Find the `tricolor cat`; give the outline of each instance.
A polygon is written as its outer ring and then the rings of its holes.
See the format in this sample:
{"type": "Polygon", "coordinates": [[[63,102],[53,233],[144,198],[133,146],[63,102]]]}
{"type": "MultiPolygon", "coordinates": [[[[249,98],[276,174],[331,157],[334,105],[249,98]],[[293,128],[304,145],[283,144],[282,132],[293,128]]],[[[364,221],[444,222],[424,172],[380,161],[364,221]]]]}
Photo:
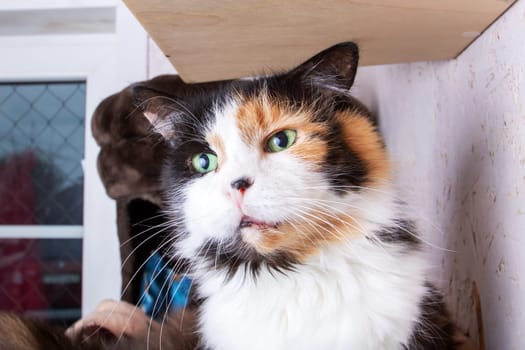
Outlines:
{"type": "Polygon", "coordinates": [[[190,99],[161,96],[136,86],[138,101],[156,131],[162,134],[170,146],[171,154],[166,160],[163,182],[169,214],[179,223],[173,230],[177,238],[174,249],[178,256],[189,261],[197,295],[202,301],[197,314],[201,348],[212,350],[300,349],[305,350],[453,349],[452,328],[440,296],[428,281],[425,256],[408,211],[398,200],[385,147],[369,112],[349,94],[358,64],[358,47],[352,43],[343,43],[327,49],[289,72],[256,79],[226,82],[220,87],[192,86],[190,99]]]}

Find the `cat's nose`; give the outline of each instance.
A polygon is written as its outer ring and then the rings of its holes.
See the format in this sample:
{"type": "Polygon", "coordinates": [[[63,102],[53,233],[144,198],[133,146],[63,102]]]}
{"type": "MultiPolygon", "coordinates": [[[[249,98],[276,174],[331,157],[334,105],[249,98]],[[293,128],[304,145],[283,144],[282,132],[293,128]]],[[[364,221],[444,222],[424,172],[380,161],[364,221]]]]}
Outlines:
{"type": "Polygon", "coordinates": [[[252,179],[245,177],[241,177],[243,178],[240,178],[231,182],[231,184],[230,184],[232,188],[241,192],[243,192],[247,189],[253,184],[253,180],[250,180],[252,179]]]}

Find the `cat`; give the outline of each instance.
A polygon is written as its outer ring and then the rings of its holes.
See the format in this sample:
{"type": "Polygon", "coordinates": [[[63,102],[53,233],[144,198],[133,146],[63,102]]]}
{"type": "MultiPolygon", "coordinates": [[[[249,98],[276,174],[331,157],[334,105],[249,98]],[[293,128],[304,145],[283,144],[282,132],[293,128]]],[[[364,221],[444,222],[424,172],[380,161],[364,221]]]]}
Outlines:
{"type": "MultiPolygon", "coordinates": [[[[345,350],[355,349],[392,350],[450,350],[459,348],[456,332],[440,293],[429,281],[424,249],[409,211],[399,198],[392,177],[392,167],[374,117],[359,101],[349,95],[357,71],[359,52],[356,44],[348,42],[329,47],[290,71],[261,77],[204,84],[187,85],[172,96],[140,84],[133,86],[136,103],[156,132],[162,136],[167,148],[162,178],[167,213],[172,219],[173,259],[188,266],[197,305],[188,311],[191,333],[174,329],[171,317],[165,328],[172,331],[169,349],[237,350],[258,349],[345,350]]],[[[144,339],[125,339],[143,345],[144,339]]]]}
{"type": "Polygon", "coordinates": [[[179,257],[189,262],[195,291],[201,301],[199,315],[200,347],[211,350],[280,349],[455,349],[454,328],[440,294],[428,281],[425,253],[409,211],[399,200],[393,183],[391,166],[374,118],[363,105],[349,95],[357,70],[359,51],[355,43],[341,43],[325,50],[288,72],[249,80],[229,81],[218,87],[194,86],[189,99],[158,95],[155,91],[135,86],[137,101],[156,132],[164,137],[170,150],[164,166],[163,182],[169,214],[176,221],[174,250],[179,257]]]}

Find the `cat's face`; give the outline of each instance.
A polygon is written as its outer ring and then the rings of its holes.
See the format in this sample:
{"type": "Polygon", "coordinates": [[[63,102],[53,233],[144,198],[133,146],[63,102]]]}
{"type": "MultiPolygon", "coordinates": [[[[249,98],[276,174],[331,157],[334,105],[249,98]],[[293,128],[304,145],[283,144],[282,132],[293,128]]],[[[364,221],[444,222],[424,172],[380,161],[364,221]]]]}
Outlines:
{"type": "Polygon", "coordinates": [[[192,86],[186,98],[176,97],[169,99],[152,97],[148,99],[146,114],[157,130],[165,136],[171,154],[166,161],[164,180],[169,210],[179,222],[177,250],[186,258],[203,260],[218,268],[225,267],[231,274],[245,263],[255,272],[262,266],[283,269],[305,261],[323,245],[338,241],[345,241],[360,233],[357,208],[363,188],[373,187],[388,179],[388,163],[382,143],[366,111],[346,94],[353,81],[357,60],[357,51],[354,45],[342,45],[323,52],[291,72],[268,78],[192,86]]]}

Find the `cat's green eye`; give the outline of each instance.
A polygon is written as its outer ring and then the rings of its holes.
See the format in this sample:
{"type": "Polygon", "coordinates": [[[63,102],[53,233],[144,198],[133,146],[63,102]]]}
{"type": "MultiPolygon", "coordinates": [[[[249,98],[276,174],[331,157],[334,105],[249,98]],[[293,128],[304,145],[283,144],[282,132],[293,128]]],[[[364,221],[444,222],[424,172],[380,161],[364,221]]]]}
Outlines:
{"type": "Polygon", "coordinates": [[[284,150],[288,148],[294,144],[297,134],[296,130],[286,129],[288,130],[283,130],[276,133],[271,136],[268,141],[266,146],[268,152],[279,152],[284,150]]]}
{"type": "Polygon", "coordinates": [[[207,173],[213,171],[217,168],[218,164],[218,160],[216,155],[212,153],[198,153],[192,157],[191,163],[193,167],[197,172],[202,173],[207,173]]]}

